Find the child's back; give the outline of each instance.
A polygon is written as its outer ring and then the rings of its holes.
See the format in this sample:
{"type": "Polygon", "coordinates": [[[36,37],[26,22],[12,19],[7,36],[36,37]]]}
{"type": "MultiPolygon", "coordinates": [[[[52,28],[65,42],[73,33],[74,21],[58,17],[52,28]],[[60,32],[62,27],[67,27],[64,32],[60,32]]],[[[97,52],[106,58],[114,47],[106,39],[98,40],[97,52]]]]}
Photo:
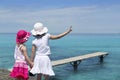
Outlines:
{"type": "Polygon", "coordinates": [[[25,79],[23,80],[28,80],[28,63],[32,65],[32,63],[29,58],[27,54],[27,49],[25,45],[24,44],[28,39],[30,35],[30,33],[25,31],[26,30],[21,30],[17,33],[16,40],[16,45],[14,55],[15,62],[12,72],[11,71],[10,75],[12,78],[16,78],[18,80],[25,79]]]}

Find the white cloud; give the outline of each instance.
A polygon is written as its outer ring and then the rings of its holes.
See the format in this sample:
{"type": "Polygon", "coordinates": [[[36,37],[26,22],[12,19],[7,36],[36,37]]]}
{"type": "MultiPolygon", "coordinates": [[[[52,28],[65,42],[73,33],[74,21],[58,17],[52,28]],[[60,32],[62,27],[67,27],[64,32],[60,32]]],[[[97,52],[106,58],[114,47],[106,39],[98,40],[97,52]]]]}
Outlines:
{"type": "Polygon", "coordinates": [[[0,14],[8,13],[10,11],[8,10],[0,9],[0,14]]]}
{"type": "MultiPolygon", "coordinates": [[[[92,30],[97,30],[94,32],[101,32],[100,30],[102,30],[106,27],[107,30],[111,31],[112,32],[116,32],[114,31],[116,30],[112,31],[110,27],[114,27],[113,26],[116,22],[109,19],[120,20],[120,15],[119,15],[117,10],[118,8],[119,10],[120,6],[114,6],[107,8],[102,8],[95,6],[91,6],[89,7],[72,7],[64,8],[45,10],[35,10],[31,9],[27,10],[8,10],[0,9],[0,25],[1,23],[3,24],[12,23],[11,28],[13,28],[14,31],[14,29],[17,24],[21,24],[24,28],[26,25],[31,26],[31,27],[27,27],[25,28],[30,30],[33,25],[36,22],[41,21],[46,24],[43,24],[48,27],[51,32],[60,32],[62,31],[69,26],[73,25],[74,31],[74,32],[81,33],[90,33],[94,31],[92,30]],[[113,21],[113,24],[110,22],[113,21]],[[60,28],[59,30],[57,29],[60,28]],[[15,26],[14,25],[15,23],[15,26]]],[[[106,32],[106,31],[102,31],[102,32],[106,32]]],[[[116,27],[117,29],[117,24],[116,27]]]]}
{"type": "Polygon", "coordinates": [[[20,20],[22,23],[22,19],[24,21],[25,20],[29,20],[30,22],[31,23],[30,19],[31,20],[34,19],[38,20],[37,19],[41,18],[46,19],[46,17],[49,18],[49,17],[52,18],[56,18],[54,19],[59,18],[64,17],[64,18],[78,15],[78,16],[82,14],[91,12],[94,7],[72,7],[70,8],[63,8],[59,9],[47,10],[35,10],[37,11],[28,10],[24,11],[26,10],[18,11],[20,10],[1,10],[0,8],[0,12],[1,16],[0,17],[1,17],[4,19],[1,21],[6,20],[4,21],[8,20],[6,21],[11,21],[11,19],[15,19],[14,20],[19,22],[20,20]]]}

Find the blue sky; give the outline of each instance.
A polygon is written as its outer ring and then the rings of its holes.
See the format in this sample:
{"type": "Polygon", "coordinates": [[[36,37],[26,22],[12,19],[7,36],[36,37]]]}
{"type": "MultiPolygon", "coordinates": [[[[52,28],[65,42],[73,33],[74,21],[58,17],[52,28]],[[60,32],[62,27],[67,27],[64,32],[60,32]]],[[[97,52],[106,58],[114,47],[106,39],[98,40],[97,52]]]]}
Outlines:
{"type": "Polygon", "coordinates": [[[24,29],[28,31],[31,31],[33,27],[33,25],[37,22],[42,22],[46,28],[47,26],[48,28],[50,33],[59,33],[63,32],[70,26],[72,26],[73,30],[72,33],[120,33],[120,0],[0,0],[0,33],[12,33],[16,32],[20,29],[24,29]]]}

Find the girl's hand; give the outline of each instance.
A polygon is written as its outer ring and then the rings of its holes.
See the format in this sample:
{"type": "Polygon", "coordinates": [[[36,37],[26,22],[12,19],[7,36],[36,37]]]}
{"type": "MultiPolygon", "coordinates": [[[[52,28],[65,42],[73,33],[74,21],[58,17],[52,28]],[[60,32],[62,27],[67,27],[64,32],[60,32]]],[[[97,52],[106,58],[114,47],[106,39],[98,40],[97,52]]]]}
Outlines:
{"type": "Polygon", "coordinates": [[[32,68],[34,64],[33,61],[30,66],[30,68],[32,68]]]}
{"type": "Polygon", "coordinates": [[[69,31],[70,33],[72,30],[72,26],[70,26],[69,31]]]}

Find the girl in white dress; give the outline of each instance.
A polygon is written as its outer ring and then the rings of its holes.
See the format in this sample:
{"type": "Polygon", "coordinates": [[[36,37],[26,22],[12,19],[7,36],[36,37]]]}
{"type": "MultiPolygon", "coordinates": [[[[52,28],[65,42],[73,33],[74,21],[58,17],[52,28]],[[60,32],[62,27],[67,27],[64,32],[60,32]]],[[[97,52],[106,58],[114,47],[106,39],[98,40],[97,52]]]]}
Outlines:
{"type": "Polygon", "coordinates": [[[37,74],[37,80],[41,80],[42,76],[43,75],[45,79],[46,80],[48,80],[49,76],[54,76],[55,74],[52,68],[51,61],[49,57],[49,56],[51,53],[49,45],[49,39],[58,39],[66,35],[73,30],[72,29],[71,27],[66,31],[65,32],[55,36],[53,35],[49,35],[51,34],[47,33],[48,31],[47,27],[44,27],[42,23],[36,23],[34,26],[33,30],[31,31],[32,35],[36,38],[32,41],[32,47],[31,60],[34,61],[34,65],[30,72],[33,74],[37,74]]]}

